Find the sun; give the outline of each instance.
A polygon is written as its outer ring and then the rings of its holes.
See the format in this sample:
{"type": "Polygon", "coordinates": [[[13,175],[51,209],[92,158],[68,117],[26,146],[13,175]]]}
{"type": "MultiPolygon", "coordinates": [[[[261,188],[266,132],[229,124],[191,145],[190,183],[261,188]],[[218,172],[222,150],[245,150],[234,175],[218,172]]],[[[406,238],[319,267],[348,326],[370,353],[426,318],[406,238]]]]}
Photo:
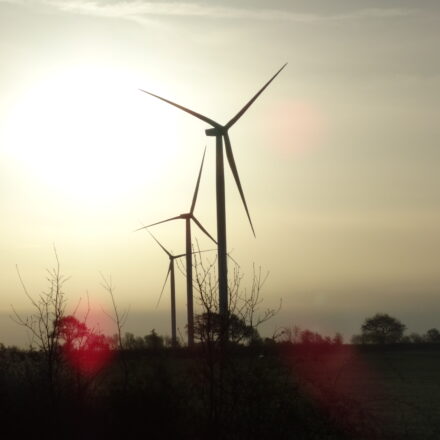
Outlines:
{"type": "Polygon", "coordinates": [[[177,136],[178,130],[166,130],[170,125],[176,127],[177,122],[167,109],[152,105],[137,89],[140,83],[139,76],[131,72],[93,66],[74,66],[55,72],[30,88],[17,101],[9,114],[7,126],[6,151],[22,165],[26,167],[32,177],[40,180],[68,196],[84,200],[115,198],[134,190],[146,177],[150,178],[164,166],[167,159],[173,152],[178,142],[177,136]]]}

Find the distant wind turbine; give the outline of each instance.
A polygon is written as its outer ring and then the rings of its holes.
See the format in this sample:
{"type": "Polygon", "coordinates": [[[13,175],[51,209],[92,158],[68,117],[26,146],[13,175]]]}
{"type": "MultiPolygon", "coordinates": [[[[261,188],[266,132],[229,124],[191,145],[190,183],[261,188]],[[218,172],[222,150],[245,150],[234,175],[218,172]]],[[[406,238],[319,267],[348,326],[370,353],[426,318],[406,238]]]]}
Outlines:
{"type": "MultiPolygon", "coordinates": [[[[142,89],[141,91],[148,94],[176,107],[209,124],[212,128],[205,130],[206,136],[216,136],[216,188],[217,222],[218,260],[219,290],[219,310],[225,324],[228,314],[228,295],[227,272],[227,251],[226,228],[225,195],[224,167],[223,154],[223,138],[225,143],[226,156],[237,186],[248,218],[254,235],[255,233],[239,177],[233,154],[228,132],[231,127],[237,122],[254,102],[284,68],[288,64],[286,63],[271,78],[253,97],[226,125],[222,125],[211,119],[203,115],[164,98],[142,89]]],[[[225,328],[222,329],[222,339],[227,338],[225,328]]]]}
{"type": "Polygon", "coordinates": [[[169,276],[171,275],[170,280],[171,311],[171,324],[172,342],[172,346],[175,347],[177,346],[176,316],[176,309],[175,286],[175,279],[174,264],[174,260],[182,257],[186,255],[186,254],[173,255],[161,244],[151,232],[147,229],[148,232],[151,236],[169,257],[169,266],[168,270],[156,307],[159,305],[161,298],[167,282],[169,276]]]}
{"type": "Polygon", "coordinates": [[[191,347],[194,345],[194,322],[193,299],[193,284],[192,261],[192,249],[191,220],[195,222],[198,227],[215,243],[217,244],[216,240],[211,236],[194,215],[194,211],[197,199],[206,150],[205,148],[192,201],[191,207],[189,212],[161,221],[139,228],[138,230],[147,228],[170,221],[181,219],[185,220],[186,226],[186,271],[187,293],[187,314],[188,336],[188,346],[191,347]]]}

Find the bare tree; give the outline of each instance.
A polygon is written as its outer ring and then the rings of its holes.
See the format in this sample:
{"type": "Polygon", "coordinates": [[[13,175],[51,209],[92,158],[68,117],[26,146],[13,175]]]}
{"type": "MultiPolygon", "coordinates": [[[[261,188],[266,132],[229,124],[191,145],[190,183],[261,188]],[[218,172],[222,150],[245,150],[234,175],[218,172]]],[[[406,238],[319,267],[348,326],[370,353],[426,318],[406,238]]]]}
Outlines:
{"type": "MultiPolygon", "coordinates": [[[[261,294],[262,289],[270,273],[262,274],[261,266],[257,269],[253,265],[253,276],[250,288],[243,288],[242,284],[244,276],[239,265],[235,263],[228,285],[229,295],[227,331],[229,341],[237,343],[250,341],[254,335],[258,335],[257,329],[262,324],[276,315],[281,307],[281,300],[278,308],[270,308],[260,311],[260,307],[263,301],[261,294]]],[[[196,252],[194,260],[195,272],[195,287],[199,294],[198,302],[202,309],[202,313],[196,317],[196,335],[201,342],[217,342],[220,338],[222,322],[220,318],[218,296],[218,286],[216,270],[216,261],[202,260],[200,252],[196,252]]]]}
{"type": "Polygon", "coordinates": [[[60,336],[58,324],[65,315],[66,301],[63,289],[64,284],[68,279],[61,272],[59,259],[55,246],[53,247],[56,263],[55,267],[47,270],[48,289],[35,298],[30,294],[26,286],[17,265],[17,271],[20,282],[26,296],[29,300],[33,308],[33,312],[29,315],[25,316],[20,315],[12,305],[13,315],[11,317],[15,322],[28,330],[31,337],[31,348],[35,348],[43,354],[47,371],[47,376],[52,392],[59,368],[60,360],[59,344],[60,336]]]}
{"type": "Polygon", "coordinates": [[[117,344],[123,372],[124,384],[124,389],[126,388],[128,379],[128,365],[125,356],[125,351],[123,335],[123,329],[128,315],[128,311],[120,312],[117,306],[116,301],[114,295],[114,288],[111,277],[105,278],[101,273],[101,277],[103,281],[102,285],[109,294],[111,299],[112,304],[113,314],[111,315],[105,312],[108,317],[113,321],[116,326],[117,333],[116,334],[117,340],[117,344]]]}
{"type": "Polygon", "coordinates": [[[252,282],[249,290],[242,287],[244,278],[239,265],[235,262],[228,285],[229,295],[227,322],[225,323],[220,311],[218,296],[218,285],[216,269],[216,260],[202,259],[201,252],[196,252],[194,260],[194,276],[195,290],[199,292],[198,303],[202,312],[195,317],[195,338],[200,341],[202,360],[199,364],[200,381],[203,385],[208,413],[209,423],[221,430],[224,423],[236,409],[238,402],[236,398],[240,380],[243,376],[247,376],[256,367],[254,355],[249,357],[249,362],[235,362],[231,349],[239,344],[252,342],[259,338],[257,327],[274,316],[280,310],[269,308],[260,312],[262,301],[261,292],[268,275],[262,276],[261,268],[256,271],[254,266],[252,282]]]}

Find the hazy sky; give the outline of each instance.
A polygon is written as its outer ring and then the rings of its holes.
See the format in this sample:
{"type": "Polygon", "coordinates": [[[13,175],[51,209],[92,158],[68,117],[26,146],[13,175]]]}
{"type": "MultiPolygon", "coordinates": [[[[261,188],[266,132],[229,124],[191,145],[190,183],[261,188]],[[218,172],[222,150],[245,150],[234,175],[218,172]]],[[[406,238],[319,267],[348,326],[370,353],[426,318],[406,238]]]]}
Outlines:
{"type": "MultiPolygon", "coordinates": [[[[188,211],[203,150],[208,148],[196,214],[209,231],[216,234],[215,211],[214,139],[204,136],[205,123],[138,91],[140,87],[174,100],[223,123],[228,121],[285,62],[290,63],[230,132],[237,165],[257,235],[254,239],[229,169],[227,178],[228,245],[232,255],[242,266],[244,288],[252,283],[252,263],[271,273],[262,293],[265,307],[276,307],[282,297],[282,311],[264,329],[270,335],[277,326],[298,325],[327,333],[353,334],[367,315],[384,311],[401,319],[414,332],[440,326],[440,181],[439,166],[440,32],[440,4],[436,1],[263,1],[255,0],[178,2],[55,0],[0,0],[0,341],[8,344],[25,342],[25,333],[8,318],[12,305],[26,315],[29,305],[18,281],[17,264],[31,294],[37,295],[47,286],[45,269],[54,266],[53,244],[57,247],[63,273],[71,277],[65,286],[70,312],[88,292],[96,322],[106,331],[113,331],[102,311],[110,311],[110,300],[101,285],[100,272],[112,277],[120,310],[130,309],[126,329],[142,335],[154,329],[169,334],[169,296],[167,288],[158,310],[154,309],[167,269],[167,258],[146,233],[134,231],[137,227],[188,211]]],[[[184,222],[155,228],[156,236],[175,253],[184,251],[184,222]]],[[[185,280],[178,274],[179,329],[184,333],[185,280]]],[[[196,234],[202,248],[211,247],[201,234],[196,234]]]]}

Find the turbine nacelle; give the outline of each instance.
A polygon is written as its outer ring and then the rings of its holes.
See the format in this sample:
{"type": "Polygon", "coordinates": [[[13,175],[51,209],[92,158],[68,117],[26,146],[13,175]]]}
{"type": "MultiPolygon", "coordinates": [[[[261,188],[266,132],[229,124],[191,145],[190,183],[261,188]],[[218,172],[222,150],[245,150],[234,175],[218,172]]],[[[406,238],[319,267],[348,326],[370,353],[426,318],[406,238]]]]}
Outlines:
{"type": "Polygon", "coordinates": [[[205,130],[205,134],[208,136],[216,137],[217,136],[221,136],[225,134],[227,130],[223,127],[214,127],[205,130]]]}

